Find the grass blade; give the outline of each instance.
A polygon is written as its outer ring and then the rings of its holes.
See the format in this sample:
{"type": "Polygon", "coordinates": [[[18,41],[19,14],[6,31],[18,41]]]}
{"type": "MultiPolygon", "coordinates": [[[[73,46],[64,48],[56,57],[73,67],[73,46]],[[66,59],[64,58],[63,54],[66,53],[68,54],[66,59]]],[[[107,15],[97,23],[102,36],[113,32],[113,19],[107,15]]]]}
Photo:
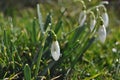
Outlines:
{"type": "Polygon", "coordinates": [[[36,25],[35,21],[36,23],[36,19],[35,17],[33,21],[33,25],[32,28],[33,26],[32,31],[33,34],[32,39],[34,43],[37,41],[36,38],[36,25]]]}
{"type": "Polygon", "coordinates": [[[27,63],[24,67],[24,74],[25,80],[31,80],[31,70],[28,64],[27,63]]]}
{"type": "Polygon", "coordinates": [[[38,3],[37,5],[37,9],[38,19],[40,27],[40,29],[42,33],[43,35],[44,33],[44,28],[42,20],[42,15],[40,11],[40,7],[38,3]]]}

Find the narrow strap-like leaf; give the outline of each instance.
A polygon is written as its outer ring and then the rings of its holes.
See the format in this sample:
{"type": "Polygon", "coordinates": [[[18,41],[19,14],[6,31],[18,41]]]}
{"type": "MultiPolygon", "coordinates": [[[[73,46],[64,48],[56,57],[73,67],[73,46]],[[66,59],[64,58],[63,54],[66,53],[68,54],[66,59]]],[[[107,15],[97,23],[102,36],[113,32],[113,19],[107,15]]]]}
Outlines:
{"type": "Polygon", "coordinates": [[[28,64],[27,63],[24,67],[24,76],[25,80],[31,80],[31,70],[28,64]]]}

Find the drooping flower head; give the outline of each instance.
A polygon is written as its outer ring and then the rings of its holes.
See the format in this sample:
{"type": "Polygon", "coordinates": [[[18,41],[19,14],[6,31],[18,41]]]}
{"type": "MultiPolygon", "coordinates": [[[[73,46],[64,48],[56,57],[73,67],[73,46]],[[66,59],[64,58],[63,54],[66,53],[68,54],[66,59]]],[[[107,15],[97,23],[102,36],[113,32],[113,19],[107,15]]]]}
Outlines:
{"type": "Polygon", "coordinates": [[[101,43],[104,43],[106,39],[106,29],[103,23],[103,20],[102,23],[99,28],[98,31],[98,37],[101,43]]]}
{"type": "Polygon", "coordinates": [[[90,21],[90,28],[91,32],[92,32],[95,26],[96,22],[96,20],[94,19],[90,21]]]}
{"type": "Polygon", "coordinates": [[[79,26],[82,27],[83,26],[85,22],[87,17],[86,6],[84,2],[85,1],[81,1],[81,2],[83,6],[83,8],[79,15],[79,20],[78,18],[79,24],[79,26]]]}
{"type": "Polygon", "coordinates": [[[87,16],[86,14],[86,11],[85,10],[81,11],[81,12],[79,16],[79,24],[81,28],[84,24],[87,16]]]}
{"type": "Polygon", "coordinates": [[[91,17],[90,24],[90,28],[91,32],[92,32],[96,24],[96,20],[93,12],[91,12],[91,14],[90,19],[91,17]]]}
{"type": "Polygon", "coordinates": [[[105,27],[108,27],[109,23],[109,17],[105,8],[102,14],[103,23],[105,27]]]}
{"type": "Polygon", "coordinates": [[[52,31],[51,30],[53,39],[51,46],[51,54],[54,60],[57,61],[59,59],[60,55],[60,48],[59,43],[58,43],[56,34],[52,31]]]}
{"type": "Polygon", "coordinates": [[[53,41],[51,47],[51,54],[54,60],[57,61],[59,59],[60,55],[60,49],[58,41],[56,40],[57,41],[53,41]]]}

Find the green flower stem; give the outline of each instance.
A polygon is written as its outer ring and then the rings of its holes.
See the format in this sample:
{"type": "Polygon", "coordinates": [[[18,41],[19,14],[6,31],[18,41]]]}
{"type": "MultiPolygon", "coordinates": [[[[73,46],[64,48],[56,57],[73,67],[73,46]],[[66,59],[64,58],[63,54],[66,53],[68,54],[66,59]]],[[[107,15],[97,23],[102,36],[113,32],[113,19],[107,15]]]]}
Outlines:
{"type": "Polygon", "coordinates": [[[57,37],[54,31],[52,30],[48,31],[51,32],[52,36],[51,34],[53,41],[55,41],[57,40],[57,37]]]}
{"type": "Polygon", "coordinates": [[[81,27],[79,26],[73,29],[67,33],[66,34],[65,36],[67,36],[71,34],[73,32],[80,28],[80,32],[81,30],[84,26],[81,27]]]}
{"type": "Polygon", "coordinates": [[[86,6],[84,1],[82,0],[74,0],[74,2],[80,1],[83,7],[83,9],[86,9],[86,6]]]}
{"type": "Polygon", "coordinates": [[[105,10],[106,10],[105,6],[103,4],[99,4],[99,5],[96,6],[96,5],[88,9],[87,8],[87,13],[88,13],[97,8],[101,7],[105,10]]]}

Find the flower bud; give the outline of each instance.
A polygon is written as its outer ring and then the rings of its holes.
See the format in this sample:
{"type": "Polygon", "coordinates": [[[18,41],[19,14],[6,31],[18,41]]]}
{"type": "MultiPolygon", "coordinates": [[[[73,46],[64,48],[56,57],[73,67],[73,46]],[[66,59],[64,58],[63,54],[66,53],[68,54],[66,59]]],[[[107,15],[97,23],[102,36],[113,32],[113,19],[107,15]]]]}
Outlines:
{"type": "Polygon", "coordinates": [[[56,40],[57,41],[53,41],[51,45],[51,54],[54,60],[57,61],[59,59],[60,55],[60,49],[58,41],[56,40]]]}
{"type": "Polygon", "coordinates": [[[107,13],[108,12],[103,12],[102,15],[103,23],[105,27],[108,27],[109,21],[109,17],[107,13]]]}
{"type": "Polygon", "coordinates": [[[106,39],[106,29],[104,25],[101,25],[99,28],[98,33],[98,37],[101,43],[104,43],[106,39]]]}
{"type": "Polygon", "coordinates": [[[84,11],[81,12],[79,16],[79,24],[81,28],[83,26],[87,16],[86,13],[85,9],[84,11]]]}

